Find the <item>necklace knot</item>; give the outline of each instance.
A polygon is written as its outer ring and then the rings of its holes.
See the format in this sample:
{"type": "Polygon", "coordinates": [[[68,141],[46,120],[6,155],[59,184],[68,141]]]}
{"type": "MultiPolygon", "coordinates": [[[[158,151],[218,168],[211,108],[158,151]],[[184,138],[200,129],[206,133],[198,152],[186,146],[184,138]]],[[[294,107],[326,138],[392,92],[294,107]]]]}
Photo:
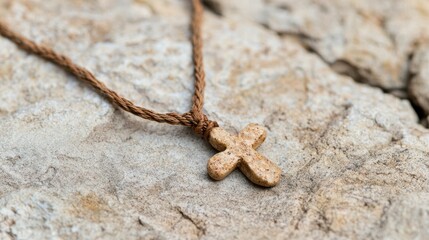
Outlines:
{"type": "Polygon", "coordinates": [[[188,117],[192,118],[193,125],[192,123],[191,127],[194,131],[196,134],[201,136],[206,140],[208,140],[209,135],[212,129],[216,127],[219,127],[219,124],[215,121],[209,120],[205,114],[202,114],[199,118],[195,119],[191,113],[187,113],[189,114],[184,114],[188,117]]]}

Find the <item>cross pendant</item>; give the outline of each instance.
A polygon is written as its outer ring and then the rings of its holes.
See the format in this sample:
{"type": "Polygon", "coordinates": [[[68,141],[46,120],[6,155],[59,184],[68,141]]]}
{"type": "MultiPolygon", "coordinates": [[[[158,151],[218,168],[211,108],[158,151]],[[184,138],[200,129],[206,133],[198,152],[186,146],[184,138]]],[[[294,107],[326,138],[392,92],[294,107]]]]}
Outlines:
{"type": "Polygon", "coordinates": [[[213,156],[208,162],[208,173],[214,180],[222,180],[234,170],[237,166],[245,176],[255,184],[266,187],[273,187],[280,181],[281,169],[275,164],[255,150],[257,148],[262,144],[266,137],[266,131],[262,126],[255,124],[248,124],[236,137],[219,127],[212,129],[209,136],[209,141],[212,146],[220,152],[213,156]]]}

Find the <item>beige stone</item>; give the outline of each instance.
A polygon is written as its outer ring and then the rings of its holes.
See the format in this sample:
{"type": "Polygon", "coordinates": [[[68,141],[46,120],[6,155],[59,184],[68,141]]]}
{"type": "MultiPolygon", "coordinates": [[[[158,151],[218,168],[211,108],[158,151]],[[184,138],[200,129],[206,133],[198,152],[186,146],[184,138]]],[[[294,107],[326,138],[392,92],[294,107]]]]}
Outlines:
{"type": "Polygon", "coordinates": [[[279,34],[298,38],[302,44],[316,53],[339,73],[351,76],[358,81],[382,88],[389,91],[406,88],[409,69],[409,58],[420,44],[428,42],[429,38],[429,11],[428,2],[424,0],[379,1],[365,0],[332,0],[328,2],[317,0],[272,0],[268,1],[238,0],[207,0],[216,12],[227,18],[254,21],[279,34]]]}
{"type": "MultiPolygon", "coordinates": [[[[86,85],[49,63],[19,50],[7,40],[0,38],[0,239],[173,239],[429,239],[429,131],[420,125],[410,102],[384,93],[381,89],[361,84],[336,72],[317,54],[304,48],[301,41],[290,35],[281,35],[253,21],[215,15],[206,9],[204,20],[204,56],[207,81],[204,112],[232,134],[253,121],[265,127],[269,136],[257,150],[282,168],[282,180],[273,188],[257,188],[238,171],[233,171],[224,181],[212,181],[207,174],[207,160],[217,153],[210,144],[196,137],[191,129],[145,121],[115,108],[86,85]]],[[[92,1],[1,0],[0,17],[23,35],[50,46],[92,71],[105,84],[138,104],[163,112],[188,112],[193,91],[192,64],[189,25],[190,1],[178,0],[106,0],[92,1]]],[[[344,7],[367,3],[367,9],[375,11],[388,3],[409,4],[411,0],[384,1],[344,0],[344,7]]],[[[324,10],[331,11],[331,0],[320,8],[304,0],[316,19],[324,10]]],[[[332,47],[346,32],[338,30],[338,38],[324,38],[332,47]]],[[[391,31],[406,31],[399,22],[391,31]]],[[[390,82],[388,75],[379,74],[383,82],[390,82]]],[[[372,62],[364,58],[361,66],[371,66],[372,62]]],[[[421,1],[421,15],[429,1],[421,1]]],[[[403,62],[391,56],[390,62],[403,62]]],[[[290,1],[294,7],[302,1],[290,1]]]]}
{"type": "Polygon", "coordinates": [[[263,127],[256,124],[248,124],[236,137],[230,134],[222,128],[218,127],[213,129],[210,133],[209,140],[210,144],[216,149],[221,152],[212,157],[208,162],[208,173],[214,180],[222,180],[233,171],[237,167],[255,184],[266,187],[273,187],[279,183],[281,174],[281,170],[278,166],[262,155],[255,151],[265,140],[267,134],[265,129],[263,127]]]}
{"type": "Polygon", "coordinates": [[[429,115],[429,45],[425,45],[420,47],[416,52],[413,59],[412,66],[412,71],[413,75],[414,75],[410,81],[409,90],[408,88],[409,94],[416,105],[420,107],[424,112],[426,116],[429,115]]]}

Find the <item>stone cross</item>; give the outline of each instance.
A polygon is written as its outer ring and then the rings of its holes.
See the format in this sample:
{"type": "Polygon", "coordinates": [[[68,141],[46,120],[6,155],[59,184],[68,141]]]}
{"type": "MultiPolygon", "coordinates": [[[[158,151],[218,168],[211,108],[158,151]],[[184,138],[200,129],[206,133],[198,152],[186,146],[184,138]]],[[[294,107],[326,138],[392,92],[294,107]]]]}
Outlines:
{"type": "Polygon", "coordinates": [[[258,153],[255,149],[259,147],[262,144],[266,137],[266,131],[262,126],[255,124],[249,124],[236,136],[232,135],[225,130],[219,127],[214,128],[210,133],[209,140],[210,144],[216,149],[221,152],[213,156],[208,163],[208,173],[214,180],[222,180],[233,171],[237,167],[255,184],[267,187],[275,186],[280,181],[281,170],[278,166],[265,157],[258,153]]]}

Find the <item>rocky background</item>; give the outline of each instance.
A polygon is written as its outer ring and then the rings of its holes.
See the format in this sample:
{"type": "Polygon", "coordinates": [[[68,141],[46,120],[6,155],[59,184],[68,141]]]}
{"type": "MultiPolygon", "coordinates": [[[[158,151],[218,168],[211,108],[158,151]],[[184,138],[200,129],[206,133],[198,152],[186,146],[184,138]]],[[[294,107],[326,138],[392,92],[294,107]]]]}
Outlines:
{"type": "MultiPolygon", "coordinates": [[[[207,85],[205,110],[209,116],[231,131],[238,131],[249,122],[262,123],[268,130],[268,139],[258,150],[284,169],[280,185],[270,189],[255,187],[237,170],[222,182],[214,182],[206,175],[206,162],[215,152],[208,144],[194,135],[190,129],[145,121],[115,108],[91,89],[52,64],[23,52],[5,38],[0,39],[0,239],[429,239],[429,131],[426,127],[429,110],[429,2],[425,0],[246,0],[210,0],[205,2],[204,48],[207,85]]],[[[193,85],[189,24],[191,7],[188,0],[71,0],[63,1],[25,0],[0,0],[0,17],[17,31],[39,43],[48,45],[89,69],[107,85],[135,102],[162,112],[173,111],[186,112],[189,108],[193,85]]]]}

